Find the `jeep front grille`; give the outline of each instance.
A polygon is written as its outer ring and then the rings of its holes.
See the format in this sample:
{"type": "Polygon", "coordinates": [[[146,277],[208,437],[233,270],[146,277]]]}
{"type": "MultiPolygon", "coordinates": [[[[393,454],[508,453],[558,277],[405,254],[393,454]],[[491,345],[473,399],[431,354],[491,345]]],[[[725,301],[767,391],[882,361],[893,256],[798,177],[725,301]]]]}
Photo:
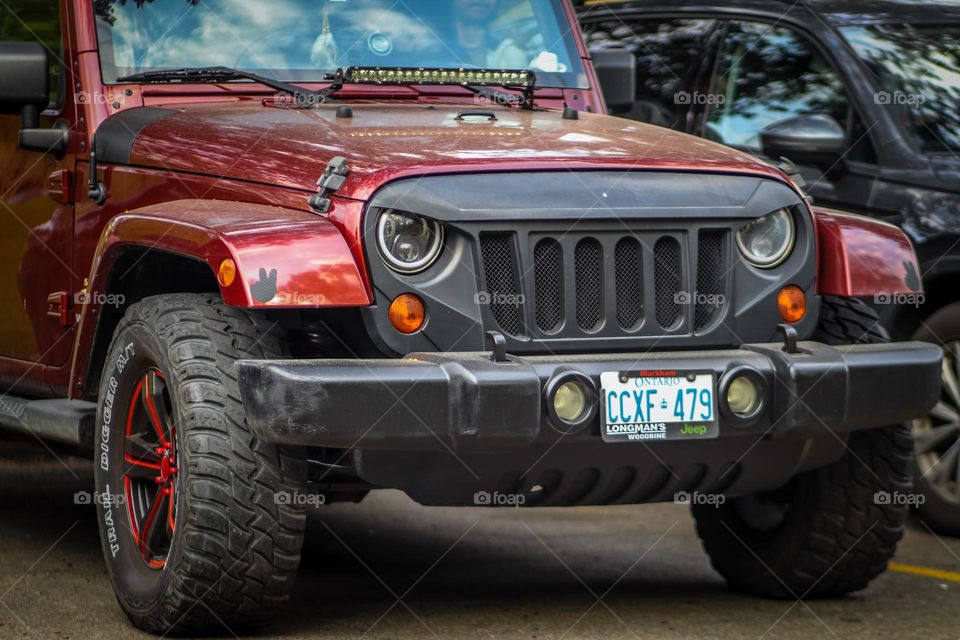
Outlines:
{"type": "Polygon", "coordinates": [[[724,307],[727,282],[726,230],[701,230],[697,233],[604,231],[594,233],[480,232],[481,288],[489,302],[488,329],[497,329],[510,336],[548,341],[598,337],[650,336],[701,332],[710,328],[724,307]]]}

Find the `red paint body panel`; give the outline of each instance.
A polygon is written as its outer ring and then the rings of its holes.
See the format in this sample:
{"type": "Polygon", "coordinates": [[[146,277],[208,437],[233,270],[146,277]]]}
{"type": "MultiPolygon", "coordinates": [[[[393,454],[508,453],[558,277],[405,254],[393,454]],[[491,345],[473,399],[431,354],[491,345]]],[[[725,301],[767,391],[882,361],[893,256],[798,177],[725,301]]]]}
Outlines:
{"type": "MultiPolygon", "coordinates": [[[[256,308],[280,308],[330,306],[342,307],[370,305],[373,297],[340,230],[329,220],[314,214],[260,204],[211,200],[176,200],[147,207],[111,218],[103,232],[95,253],[88,289],[93,294],[105,292],[110,275],[118,258],[132,247],[160,250],[192,257],[206,262],[215,274],[224,258],[235,260],[238,275],[231,286],[221,286],[221,294],[226,304],[256,308]],[[276,271],[276,295],[268,302],[256,300],[251,293],[251,286],[260,280],[260,269],[269,274],[276,271]]],[[[86,375],[87,357],[95,336],[100,297],[95,295],[77,312],[80,319],[71,375],[73,386],[82,385],[86,375]]]]}
{"type": "Polygon", "coordinates": [[[922,292],[919,266],[914,249],[907,235],[899,228],[883,222],[862,216],[820,208],[814,208],[814,217],[817,229],[819,258],[817,290],[819,294],[846,297],[861,297],[879,294],[909,294],[922,292]]]}
{"type": "Polygon", "coordinates": [[[174,105],[175,113],[146,126],[135,142],[131,161],[134,165],[190,173],[201,165],[210,175],[312,191],[326,164],[335,156],[345,156],[351,171],[338,196],[366,200],[379,186],[399,176],[469,171],[557,169],[669,169],[760,173],[780,179],[780,174],[752,156],[698,138],[620,118],[585,113],[576,121],[563,120],[557,111],[532,112],[506,108],[489,109],[499,117],[495,123],[476,118],[454,119],[467,106],[412,103],[383,103],[353,104],[353,118],[336,118],[334,105],[305,110],[268,107],[256,100],[174,105]]]}
{"type": "Polygon", "coordinates": [[[103,233],[97,252],[97,261],[92,268],[91,291],[103,290],[97,286],[107,274],[100,263],[119,246],[142,246],[200,258],[216,273],[222,260],[229,258],[236,262],[238,276],[232,286],[220,288],[225,302],[233,306],[276,308],[303,306],[332,306],[339,307],[369,305],[372,301],[351,252],[339,230],[330,221],[315,214],[239,202],[179,200],[147,207],[113,218],[103,233]],[[267,303],[251,297],[250,286],[257,281],[260,269],[278,272],[276,297],[267,303]],[[315,297],[313,304],[292,302],[308,295],[315,297]],[[207,214],[202,218],[196,215],[199,210],[207,214]]]}

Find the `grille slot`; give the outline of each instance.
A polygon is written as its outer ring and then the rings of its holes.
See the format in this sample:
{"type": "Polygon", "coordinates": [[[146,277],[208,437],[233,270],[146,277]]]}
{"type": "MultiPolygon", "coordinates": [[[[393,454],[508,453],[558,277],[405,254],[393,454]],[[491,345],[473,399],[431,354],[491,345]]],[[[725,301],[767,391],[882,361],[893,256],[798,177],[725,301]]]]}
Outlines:
{"type": "Polygon", "coordinates": [[[635,238],[624,238],[617,243],[615,250],[615,276],[617,303],[616,308],[618,325],[625,330],[634,330],[643,322],[642,255],[640,243],[635,238]]]}
{"type": "Polygon", "coordinates": [[[482,234],[480,240],[486,286],[486,294],[492,315],[503,331],[514,336],[520,336],[523,331],[521,300],[517,275],[515,271],[516,259],[516,250],[512,234],[482,234]]]}
{"type": "Polygon", "coordinates": [[[678,295],[681,290],[681,253],[679,243],[673,237],[661,237],[654,246],[654,282],[655,292],[656,318],[661,327],[668,329],[674,327],[681,317],[681,306],[678,299],[678,295]]]}
{"type": "Polygon", "coordinates": [[[535,317],[538,328],[545,333],[551,333],[557,331],[563,324],[563,273],[562,250],[560,243],[552,239],[543,239],[535,245],[534,256],[535,300],[535,317]]]}
{"type": "Polygon", "coordinates": [[[723,305],[723,271],[724,267],[723,256],[723,243],[725,235],[723,231],[706,231],[700,233],[698,248],[697,271],[697,285],[696,289],[697,297],[694,315],[695,329],[700,330],[710,324],[719,313],[723,305]]]}
{"type": "Polygon", "coordinates": [[[580,241],[577,245],[575,251],[576,314],[578,326],[585,331],[596,331],[602,324],[602,275],[603,251],[599,242],[591,237],[580,241]]]}

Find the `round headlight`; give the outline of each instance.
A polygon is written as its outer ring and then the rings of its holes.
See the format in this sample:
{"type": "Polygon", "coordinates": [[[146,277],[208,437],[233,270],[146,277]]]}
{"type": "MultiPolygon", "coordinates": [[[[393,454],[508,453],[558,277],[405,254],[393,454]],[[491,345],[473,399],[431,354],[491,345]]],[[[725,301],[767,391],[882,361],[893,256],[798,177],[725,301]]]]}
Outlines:
{"type": "Polygon", "coordinates": [[[416,215],[389,210],[380,214],[377,225],[377,240],[380,253],[387,265],[396,271],[408,274],[417,273],[429,267],[439,256],[443,242],[443,227],[436,222],[416,215]]]}
{"type": "Polygon", "coordinates": [[[793,217],[788,210],[782,209],[775,212],[754,220],[740,229],[736,236],[738,246],[745,259],[751,264],[760,268],[772,268],[786,260],[793,248],[795,241],[795,231],[793,217]]]}

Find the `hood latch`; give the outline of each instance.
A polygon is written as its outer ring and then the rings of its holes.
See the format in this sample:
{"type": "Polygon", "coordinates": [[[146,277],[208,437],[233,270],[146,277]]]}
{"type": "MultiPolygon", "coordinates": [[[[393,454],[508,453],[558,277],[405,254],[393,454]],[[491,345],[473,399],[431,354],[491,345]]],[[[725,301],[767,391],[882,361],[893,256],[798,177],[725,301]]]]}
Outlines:
{"type": "Polygon", "coordinates": [[[317,184],[318,192],[307,200],[316,213],[327,213],[331,205],[330,195],[336,192],[343,184],[350,171],[345,158],[337,156],[330,160],[317,184]]]}

